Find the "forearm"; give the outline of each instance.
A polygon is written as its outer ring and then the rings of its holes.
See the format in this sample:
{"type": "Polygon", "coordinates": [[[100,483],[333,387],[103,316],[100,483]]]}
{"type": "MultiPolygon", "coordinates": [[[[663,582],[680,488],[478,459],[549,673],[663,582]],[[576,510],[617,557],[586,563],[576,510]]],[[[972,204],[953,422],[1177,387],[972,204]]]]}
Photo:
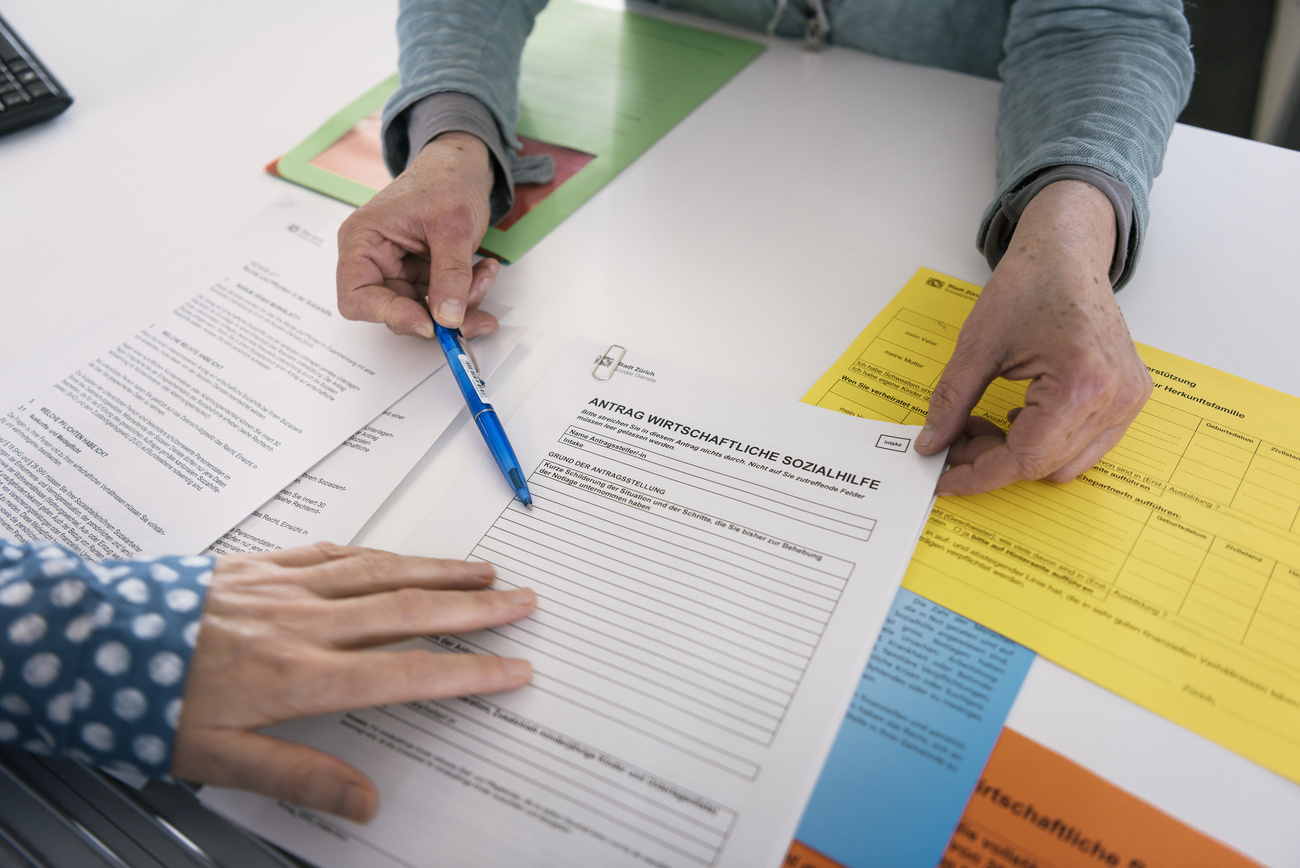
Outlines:
{"type": "Polygon", "coordinates": [[[1190,91],[1192,66],[1186,22],[1178,0],[1107,0],[1084,9],[1056,0],[1019,0],[1013,6],[1006,39],[1006,55],[999,70],[1005,83],[999,98],[998,135],[998,192],[981,225],[979,244],[985,249],[989,228],[1005,196],[1046,167],[1065,164],[1088,166],[1108,172],[1130,189],[1133,201],[1133,229],[1125,271],[1115,282],[1122,285],[1135,265],[1148,217],[1148,197],[1153,178],[1158,174],[1172,127],[1190,91]]]}
{"type": "Polygon", "coordinates": [[[385,106],[383,118],[384,158],[394,176],[405,168],[411,148],[405,123],[393,123],[414,103],[426,95],[447,91],[467,94],[478,100],[491,114],[508,149],[518,149],[514,131],[518,121],[518,84],[523,47],[537,14],[546,6],[546,0],[402,0],[398,20],[400,86],[385,106]]]}
{"type": "Polygon", "coordinates": [[[156,777],[168,773],[186,672],[193,649],[213,559],[195,556],[93,564],[53,544],[0,543],[0,628],[5,638],[0,673],[0,741],[47,755],[67,755],[98,765],[131,769],[156,777]]]}
{"type": "Polygon", "coordinates": [[[1007,267],[1040,271],[1049,270],[1075,277],[1086,276],[1087,280],[1079,282],[1102,298],[1110,298],[1110,286],[1106,279],[1116,235],[1112,204],[1104,194],[1091,184],[1076,180],[1063,180],[1046,186],[1025,208],[1004,258],[1007,267]]]}

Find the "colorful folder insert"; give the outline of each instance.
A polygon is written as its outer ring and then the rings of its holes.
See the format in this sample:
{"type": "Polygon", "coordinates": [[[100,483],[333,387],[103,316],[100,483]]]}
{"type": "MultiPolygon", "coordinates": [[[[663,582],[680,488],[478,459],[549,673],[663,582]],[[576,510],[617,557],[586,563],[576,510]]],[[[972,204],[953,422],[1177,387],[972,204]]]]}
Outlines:
{"type": "MultiPolygon", "coordinates": [[[[481,249],[507,262],[516,260],[764,50],[762,44],[633,13],[603,9],[580,2],[556,0],[538,18],[524,51],[520,85],[521,114],[517,132],[525,144],[524,153],[550,153],[557,163],[557,180],[539,188],[517,187],[517,208],[499,226],[488,230],[481,249]]],[[[281,177],[355,205],[362,205],[390,179],[381,159],[378,112],[398,84],[395,75],[352,102],[299,145],[267,168],[281,177]]]]}

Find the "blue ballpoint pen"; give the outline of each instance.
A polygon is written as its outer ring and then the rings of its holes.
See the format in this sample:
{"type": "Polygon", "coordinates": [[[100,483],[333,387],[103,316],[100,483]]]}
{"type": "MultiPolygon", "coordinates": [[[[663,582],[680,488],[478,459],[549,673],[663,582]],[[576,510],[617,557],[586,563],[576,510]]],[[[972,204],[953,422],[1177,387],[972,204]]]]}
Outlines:
{"type": "Polygon", "coordinates": [[[434,321],[435,335],[446,358],[465,401],[494,459],[521,502],[528,508],[532,508],[532,499],[521,468],[496,412],[487,400],[481,379],[466,347],[459,329],[448,329],[434,321]]]}

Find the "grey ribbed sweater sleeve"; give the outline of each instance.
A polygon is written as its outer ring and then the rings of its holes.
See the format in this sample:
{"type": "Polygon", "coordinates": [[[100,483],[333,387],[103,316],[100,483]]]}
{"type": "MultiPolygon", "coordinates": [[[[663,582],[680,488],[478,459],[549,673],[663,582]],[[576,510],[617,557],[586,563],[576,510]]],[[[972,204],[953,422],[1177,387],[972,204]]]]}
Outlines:
{"type": "Polygon", "coordinates": [[[400,0],[398,27],[400,88],[389,98],[383,113],[384,159],[394,176],[405,168],[411,149],[404,120],[399,118],[413,103],[430,94],[450,91],[466,94],[478,100],[490,113],[508,150],[515,151],[520,146],[514,134],[519,115],[518,84],[523,45],[531,31],[535,17],[546,6],[546,0],[400,0]]]}
{"type": "Polygon", "coordinates": [[[1108,276],[1112,286],[1116,286],[1128,271],[1128,262],[1133,256],[1137,241],[1133,217],[1134,213],[1132,193],[1128,186],[1107,172],[1089,166],[1063,165],[1048,168],[1012,188],[994,204],[981,232],[982,250],[991,269],[996,267],[1007,250],[1019,220],[1031,200],[1048,185],[1060,180],[1079,180],[1090,184],[1099,189],[1110,200],[1116,216],[1116,243],[1108,276]]]}
{"type": "Polygon", "coordinates": [[[426,144],[443,133],[455,131],[470,133],[484,142],[492,158],[494,177],[493,189],[490,198],[490,224],[494,225],[508,214],[513,204],[514,192],[513,173],[506,169],[510,164],[510,154],[492,115],[480,101],[466,94],[453,91],[441,91],[419,99],[394,119],[393,124],[405,128],[408,153],[403,169],[426,144]]]}
{"type": "Polygon", "coordinates": [[[981,251],[989,250],[989,233],[1007,197],[1049,167],[1068,164],[1098,168],[1125,184],[1133,197],[1133,226],[1124,269],[1114,282],[1117,288],[1128,281],[1136,265],[1149,217],[1149,195],[1153,178],[1159,173],[1169,135],[1190,92],[1193,71],[1189,31],[1180,0],[1094,0],[1085,7],[1072,0],[1018,0],[1012,5],[1005,44],[1006,54],[998,70],[1005,84],[1000,94],[997,127],[997,192],[982,221],[977,242],[981,251]]]}
{"type": "MultiPolygon", "coordinates": [[[[986,14],[974,16],[990,28],[1005,29],[997,128],[997,191],[981,222],[976,244],[994,264],[1028,199],[1021,195],[1054,167],[1097,170],[1095,183],[1115,204],[1119,234],[1113,278],[1117,288],[1129,280],[1138,259],[1149,216],[1149,191],[1162,163],[1168,137],[1190,91],[1193,67],[1182,0],[1017,0],[984,0],[986,14]],[[1125,232],[1128,206],[1125,189],[1131,198],[1131,228],[1125,232]]],[[[409,140],[407,108],[426,95],[447,92],[466,94],[481,103],[496,126],[509,165],[501,165],[506,187],[522,166],[517,158],[518,82],[523,45],[546,0],[401,0],[398,24],[401,84],[384,111],[384,153],[394,175],[404,168],[412,149],[424,144],[409,140]]],[[[890,54],[913,61],[953,66],[951,57],[934,46],[968,38],[968,27],[944,30],[952,12],[978,0],[913,0],[894,27],[887,12],[899,3],[886,0],[839,0],[831,6],[832,19],[853,9],[898,50],[890,54]],[[924,41],[911,24],[927,22],[924,41]]],[[[770,14],[777,0],[673,0],[672,4],[747,23],[770,14]]],[[[851,18],[842,16],[832,38],[850,40],[851,18]]],[[[409,123],[426,131],[439,125],[409,123]]],[[[983,67],[966,71],[988,74],[983,67]]]]}

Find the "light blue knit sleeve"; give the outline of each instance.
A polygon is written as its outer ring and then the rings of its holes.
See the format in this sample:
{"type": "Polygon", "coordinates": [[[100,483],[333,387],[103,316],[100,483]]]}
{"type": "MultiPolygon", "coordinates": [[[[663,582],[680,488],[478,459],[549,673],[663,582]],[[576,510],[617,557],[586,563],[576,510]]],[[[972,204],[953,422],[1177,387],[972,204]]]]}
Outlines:
{"type": "Polygon", "coordinates": [[[545,7],[547,0],[401,0],[397,24],[400,85],[385,106],[382,119],[385,162],[395,177],[405,168],[410,148],[405,123],[394,123],[410,105],[427,95],[442,92],[461,92],[477,98],[494,117],[504,142],[513,151],[520,147],[515,132],[519,114],[518,85],[523,48],[537,14],[545,7]]]}
{"type": "Polygon", "coordinates": [[[1117,288],[1129,279],[1137,262],[1149,217],[1149,195],[1154,177],[1159,173],[1172,128],[1190,93],[1193,73],[1190,35],[1181,0],[1095,0],[1085,5],[1072,0],[1017,0],[1012,5],[999,73],[1003,80],[997,124],[997,194],[983,217],[977,244],[983,251],[990,225],[1003,200],[1048,167],[1066,164],[1090,166],[1107,172],[1130,187],[1135,217],[1126,268],[1116,283],[1117,288]]]}
{"type": "Polygon", "coordinates": [[[87,763],[159,778],[168,775],[186,675],[214,562],[205,556],[89,562],[69,550],[50,543],[0,542],[0,742],[45,755],[72,757],[87,763]]]}

